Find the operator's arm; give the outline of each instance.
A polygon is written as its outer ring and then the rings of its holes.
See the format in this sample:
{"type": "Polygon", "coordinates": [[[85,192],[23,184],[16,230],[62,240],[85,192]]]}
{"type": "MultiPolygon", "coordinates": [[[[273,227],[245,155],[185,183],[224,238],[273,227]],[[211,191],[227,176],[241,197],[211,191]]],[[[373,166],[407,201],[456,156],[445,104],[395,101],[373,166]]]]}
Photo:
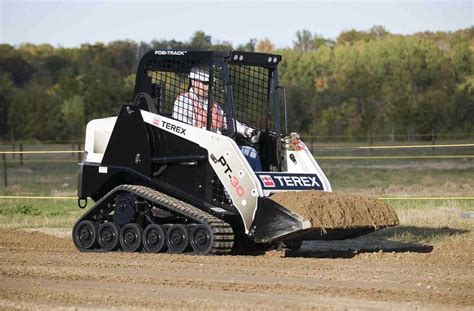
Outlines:
{"type": "MultiPolygon", "coordinates": [[[[236,132],[242,135],[248,139],[253,143],[257,143],[259,141],[260,135],[260,131],[245,124],[237,120],[235,120],[236,124],[236,132]]],[[[222,129],[227,129],[227,122],[224,111],[223,110],[217,103],[215,103],[214,102],[213,111],[215,106],[217,108],[217,112],[218,118],[222,120],[221,130],[222,129]]]]}
{"type": "Polygon", "coordinates": [[[241,122],[235,119],[236,123],[236,129],[237,133],[241,134],[245,137],[249,139],[252,143],[256,143],[259,141],[260,135],[260,131],[249,126],[248,126],[241,122]]]}
{"type": "MultiPolygon", "coordinates": [[[[251,133],[254,129],[235,119],[236,125],[236,132],[249,138],[250,138],[250,135],[247,134],[251,133]]],[[[223,129],[227,129],[227,120],[224,112],[222,108],[216,103],[215,102],[215,107],[217,107],[218,112],[220,116],[223,120],[223,129]]]]}
{"type": "Polygon", "coordinates": [[[254,130],[250,127],[244,124],[237,120],[235,120],[236,122],[236,129],[237,133],[241,134],[245,136],[249,136],[246,134],[254,130]]]}
{"type": "Polygon", "coordinates": [[[195,120],[193,110],[193,106],[192,101],[186,94],[182,94],[177,97],[177,98],[174,103],[173,108],[173,112],[172,117],[177,120],[184,122],[191,125],[195,125],[195,120]]]}
{"type": "MultiPolygon", "coordinates": [[[[252,137],[251,136],[250,134],[254,129],[242,123],[237,120],[235,120],[236,124],[236,132],[248,138],[252,137]]],[[[224,112],[222,108],[216,103],[214,103],[214,107],[217,107],[217,111],[219,116],[223,121],[223,125],[222,127],[223,129],[227,129],[227,120],[224,112]]]]}

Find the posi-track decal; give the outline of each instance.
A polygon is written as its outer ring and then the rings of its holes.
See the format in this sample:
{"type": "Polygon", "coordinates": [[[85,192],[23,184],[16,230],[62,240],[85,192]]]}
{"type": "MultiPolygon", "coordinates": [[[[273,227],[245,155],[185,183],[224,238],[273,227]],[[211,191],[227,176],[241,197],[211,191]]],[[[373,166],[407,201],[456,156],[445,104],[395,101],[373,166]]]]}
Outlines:
{"type": "Polygon", "coordinates": [[[187,51],[179,51],[161,50],[155,50],[155,55],[167,55],[178,56],[182,56],[186,55],[187,51]]]}

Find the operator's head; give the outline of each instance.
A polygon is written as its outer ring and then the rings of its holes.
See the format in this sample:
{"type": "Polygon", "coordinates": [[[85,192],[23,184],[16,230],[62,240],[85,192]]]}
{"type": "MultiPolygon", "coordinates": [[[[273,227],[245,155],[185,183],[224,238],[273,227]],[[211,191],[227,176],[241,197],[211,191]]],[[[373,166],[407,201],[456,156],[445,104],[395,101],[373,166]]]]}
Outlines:
{"type": "Polygon", "coordinates": [[[192,66],[191,72],[190,70],[189,76],[193,90],[198,96],[207,97],[208,93],[209,85],[209,70],[207,66],[201,66],[197,65],[193,67],[192,66]]]}

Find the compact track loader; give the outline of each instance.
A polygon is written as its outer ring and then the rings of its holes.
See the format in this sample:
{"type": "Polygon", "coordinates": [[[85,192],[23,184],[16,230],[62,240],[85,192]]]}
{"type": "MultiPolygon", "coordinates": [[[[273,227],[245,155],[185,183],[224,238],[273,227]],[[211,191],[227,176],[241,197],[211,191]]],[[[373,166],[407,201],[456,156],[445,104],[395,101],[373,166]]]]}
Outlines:
{"type": "Polygon", "coordinates": [[[73,242],[80,251],[132,251],[210,254],[225,254],[258,246],[281,245],[297,249],[303,240],[352,238],[382,228],[399,224],[397,216],[389,206],[373,199],[341,195],[331,192],[331,185],[309,150],[296,133],[287,133],[286,104],[285,92],[278,84],[278,67],[282,56],[264,53],[168,50],[152,50],[145,54],[139,62],[132,103],[122,106],[118,116],[90,121],[86,129],[85,154],[83,161],[79,164],[78,205],[83,208],[90,197],[95,203],[75,224],[73,230],[73,242]]]}

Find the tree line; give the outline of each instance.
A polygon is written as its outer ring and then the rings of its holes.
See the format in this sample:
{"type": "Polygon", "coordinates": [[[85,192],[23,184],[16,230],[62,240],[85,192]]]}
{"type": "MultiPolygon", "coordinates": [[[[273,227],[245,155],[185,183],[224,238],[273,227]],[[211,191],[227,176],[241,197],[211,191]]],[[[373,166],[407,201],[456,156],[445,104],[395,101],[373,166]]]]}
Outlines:
{"type": "Polygon", "coordinates": [[[198,30],[188,41],[156,40],[151,42],[117,41],[109,43],[84,44],[75,48],[54,47],[47,44],[0,45],[0,138],[4,140],[82,140],[86,123],[91,119],[114,115],[123,103],[130,102],[134,83],[136,66],[141,56],[150,49],[202,49],[255,51],[282,54],[283,60],[280,69],[280,84],[286,88],[288,96],[290,129],[309,135],[339,135],[351,137],[381,135],[396,137],[400,135],[435,135],[455,133],[474,134],[474,27],[453,32],[426,32],[409,35],[392,34],[379,25],[366,31],[346,30],[334,40],[322,37],[307,30],[297,31],[292,47],[276,49],[270,39],[251,39],[245,44],[235,46],[225,41],[216,42],[204,32],[198,30]]]}

